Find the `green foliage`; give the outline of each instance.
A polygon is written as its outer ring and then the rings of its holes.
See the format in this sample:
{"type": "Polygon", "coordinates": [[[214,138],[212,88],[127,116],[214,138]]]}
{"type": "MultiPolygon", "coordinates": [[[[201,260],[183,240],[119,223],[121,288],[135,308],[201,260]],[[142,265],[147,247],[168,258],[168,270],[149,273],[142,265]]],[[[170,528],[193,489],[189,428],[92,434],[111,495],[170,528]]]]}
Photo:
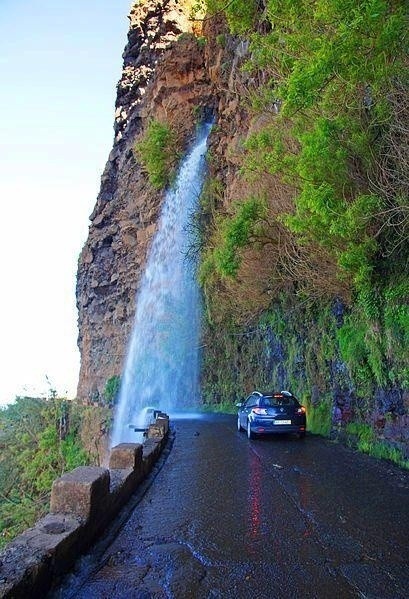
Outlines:
{"type": "Polygon", "coordinates": [[[264,202],[257,198],[250,198],[234,206],[234,213],[232,217],[228,216],[219,220],[218,225],[219,238],[214,248],[206,253],[202,261],[199,273],[199,280],[204,286],[215,271],[224,277],[235,277],[240,265],[240,255],[239,251],[251,242],[257,242],[258,226],[265,213],[265,206],[264,202]]]}
{"type": "Polygon", "coordinates": [[[332,400],[329,396],[328,398],[321,398],[321,400],[318,404],[314,405],[310,401],[306,400],[307,414],[307,427],[310,432],[328,437],[331,431],[332,413],[332,400]]]}
{"type": "Polygon", "coordinates": [[[409,339],[409,286],[406,276],[388,284],[387,288],[377,287],[368,287],[361,290],[352,309],[345,319],[343,324],[337,331],[337,339],[341,356],[349,368],[351,375],[356,382],[358,394],[362,396],[370,393],[371,387],[375,383],[381,387],[400,386],[405,389],[408,385],[407,350],[409,339]]]}
{"type": "Polygon", "coordinates": [[[267,65],[269,59],[283,79],[279,82],[277,93],[284,101],[284,110],[288,113],[298,110],[310,108],[317,103],[327,103],[335,91],[340,91],[339,102],[362,82],[379,87],[380,80],[400,67],[393,59],[400,54],[405,32],[405,22],[404,3],[396,2],[393,7],[389,2],[381,0],[325,0],[312,3],[306,0],[295,3],[270,0],[267,4],[268,19],[275,27],[268,36],[255,36],[254,45],[262,64],[267,65]]]}
{"type": "Polygon", "coordinates": [[[223,49],[226,45],[226,35],[224,34],[220,34],[216,36],[216,40],[217,44],[221,46],[223,49]]]}
{"type": "Polygon", "coordinates": [[[237,206],[234,217],[225,220],[222,225],[222,247],[215,249],[215,258],[216,266],[220,273],[226,276],[236,276],[240,261],[237,251],[248,243],[255,230],[255,226],[263,215],[264,207],[262,203],[257,199],[252,198],[237,206]]]}
{"type": "Polygon", "coordinates": [[[115,403],[117,396],[119,392],[121,383],[121,379],[119,375],[114,375],[107,380],[105,386],[103,394],[106,405],[111,405],[115,403]]]}
{"type": "Polygon", "coordinates": [[[400,449],[378,440],[373,429],[369,424],[361,422],[352,422],[347,425],[346,430],[347,433],[357,438],[357,448],[361,451],[379,459],[386,459],[391,461],[403,468],[409,469],[409,460],[405,459],[400,449]]]}
{"type": "MultiPolygon", "coordinates": [[[[245,69],[249,76],[244,101],[253,120],[243,149],[241,169],[246,197],[265,197],[263,211],[248,218],[239,209],[247,200],[238,198],[228,215],[213,215],[213,234],[208,234],[200,272],[206,291],[206,302],[218,306],[218,323],[208,321],[204,370],[204,387],[206,401],[229,402],[235,394],[262,384],[276,386],[283,382],[306,402],[310,430],[323,434],[330,432],[332,396],[339,388],[356,399],[355,417],[363,419],[374,410],[375,389],[409,388],[407,349],[409,344],[408,223],[406,142],[403,135],[408,122],[407,34],[407,12],[404,0],[389,3],[385,0],[268,0],[241,11],[242,2],[210,1],[210,12],[224,11],[232,33],[243,35],[251,42],[245,69]],[[258,322],[254,317],[251,327],[241,328],[231,315],[231,308],[244,285],[243,280],[244,248],[264,248],[261,238],[272,240],[275,226],[280,233],[272,253],[270,281],[282,281],[283,296],[271,295],[271,305],[258,322]],[[345,308],[335,322],[328,299],[341,297],[345,308]],[[315,295],[317,280],[323,293],[315,295]],[[213,297],[205,286],[211,280],[213,297]],[[274,360],[268,358],[274,347],[274,360]]],[[[367,425],[358,432],[361,450],[399,462],[398,450],[378,439],[377,432],[367,425]]]]}
{"type": "Polygon", "coordinates": [[[53,398],[47,400],[19,397],[14,403],[0,410],[0,546],[26,528],[47,511],[50,491],[53,480],[60,476],[63,472],[88,463],[88,458],[79,439],[79,426],[80,420],[77,406],[63,399],[53,398]]]}
{"type": "Polygon", "coordinates": [[[392,283],[385,289],[384,296],[384,320],[385,328],[388,333],[390,343],[397,343],[399,349],[404,351],[409,345],[409,280],[405,277],[392,283]]]}
{"type": "Polygon", "coordinates": [[[250,31],[254,25],[257,14],[258,4],[257,0],[233,0],[229,1],[223,0],[207,0],[206,4],[207,4],[208,13],[213,14],[221,12],[225,12],[225,13],[231,32],[237,34],[244,34],[250,31]]]}
{"type": "MultiPolygon", "coordinates": [[[[405,151],[404,141],[396,126],[407,113],[407,78],[405,74],[407,18],[404,1],[391,3],[384,0],[299,0],[267,0],[263,14],[250,6],[251,19],[239,10],[240,3],[210,2],[210,11],[223,10],[233,32],[246,32],[250,40],[250,54],[244,69],[257,81],[264,81],[251,90],[251,105],[256,114],[256,126],[244,145],[245,155],[242,172],[247,181],[257,186],[262,178],[270,177],[293,190],[294,207],[280,217],[300,246],[317,255],[320,248],[338,264],[338,278],[329,282],[332,289],[348,290],[352,309],[334,336],[332,354],[339,350],[360,397],[370,397],[375,386],[407,385],[408,369],[404,359],[404,347],[408,345],[408,289],[401,276],[408,268],[406,231],[407,205],[398,157],[405,151]],[[386,191],[382,184],[392,168],[391,181],[386,191]]],[[[218,222],[219,232],[209,250],[203,253],[202,278],[236,275],[240,263],[240,248],[256,238],[249,222],[244,226],[234,213],[218,222]]],[[[325,365],[306,352],[306,367],[314,378],[320,370],[327,376],[325,365]]],[[[276,186],[267,201],[274,207],[276,186]]],[[[295,340],[289,351],[296,359],[297,345],[295,340]]],[[[282,271],[271,271],[271,278],[282,276],[282,271]]]]}
{"type": "Polygon", "coordinates": [[[143,138],[135,144],[135,153],[137,157],[141,162],[147,173],[150,183],[157,189],[162,189],[168,185],[171,181],[178,154],[176,150],[176,136],[169,125],[156,120],[151,120],[147,127],[143,138]]]}
{"type": "MultiPolygon", "coordinates": [[[[280,176],[283,184],[292,185],[295,191],[295,209],[283,220],[303,245],[321,246],[332,253],[338,262],[341,276],[359,293],[371,284],[383,243],[397,254],[402,249],[401,228],[392,226],[387,237],[373,235],[381,226],[392,197],[382,196],[380,186],[374,194],[371,188],[385,150],[383,139],[387,139],[397,117],[391,108],[390,92],[396,81],[405,82],[404,38],[407,27],[403,2],[389,3],[382,0],[323,0],[312,3],[308,0],[297,2],[268,0],[263,18],[272,26],[267,34],[255,30],[251,36],[251,56],[245,68],[251,73],[261,69],[266,83],[252,92],[253,108],[268,113],[273,106],[280,106],[279,114],[267,120],[266,125],[251,135],[245,145],[247,152],[243,171],[246,176],[255,180],[265,173],[280,176]],[[391,236],[400,242],[394,245],[391,236]]],[[[399,180],[395,192],[400,193],[399,180]]]]}
{"type": "Polygon", "coordinates": [[[369,453],[370,449],[375,441],[375,436],[373,428],[369,425],[365,423],[359,422],[349,422],[346,427],[346,432],[357,437],[358,439],[358,449],[364,452],[369,453]]]}
{"type": "Polygon", "coordinates": [[[82,446],[77,431],[72,431],[60,442],[60,448],[64,463],[64,471],[69,471],[79,466],[89,463],[89,458],[82,446]]]}
{"type": "Polygon", "coordinates": [[[337,331],[337,335],[340,353],[343,360],[349,367],[352,375],[356,381],[360,393],[364,395],[369,391],[367,384],[371,379],[371,370],[368,361],[368,347],[366,343],[366,328],[365,324],[350,315],[346,319],[342,327],[337,331]]]}
{"type": "Polygon", "coordinates": [[[391,461],[395,463],[402,468],[409,469],[409,460],[405,459],[400,449],[392,446],[384,442],[379,441],[375,441],[370,448],[368,452],[371,455],[379,459],[385,459],[391,461]]]}

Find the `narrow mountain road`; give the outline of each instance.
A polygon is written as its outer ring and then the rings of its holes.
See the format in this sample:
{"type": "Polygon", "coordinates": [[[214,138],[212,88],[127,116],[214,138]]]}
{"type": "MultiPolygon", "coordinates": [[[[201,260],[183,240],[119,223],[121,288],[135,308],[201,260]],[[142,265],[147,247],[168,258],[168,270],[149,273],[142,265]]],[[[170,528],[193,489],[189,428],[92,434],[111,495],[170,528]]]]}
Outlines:
{"type": "Polygon", "coordinates": [[[82,599],[231,598],[343,598],[354,597],[403,599],[409,596],[408,542],[409,538],[409,473],[320,438],[311,436],[303,440],[285,436],[249,441],[244,433],[237,432],[235,417],[214,415],[195,420],[173,421],[175,439],[167,460],[119,533],[102,555],[92,554],[82,561],[87,564],[53,597],[82,599]]]}

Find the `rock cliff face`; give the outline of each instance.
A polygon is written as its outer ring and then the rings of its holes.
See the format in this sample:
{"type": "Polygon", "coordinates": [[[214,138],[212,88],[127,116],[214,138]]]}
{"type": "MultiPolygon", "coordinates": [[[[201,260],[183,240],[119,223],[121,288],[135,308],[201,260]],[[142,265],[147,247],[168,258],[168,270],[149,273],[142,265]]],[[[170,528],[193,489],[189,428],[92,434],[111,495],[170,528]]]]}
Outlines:
{"type": "Polygon", "coordinates": [[[130,11],[130,28],[124,54],[123,73],[118,85],[116,104],[114,144],[102,177],[100,190],[95,207],[90,217],[91,222],[88,239],[80,256],[77,283],[77,304],[79,316],[79,334],[78,343],[81,355],[81,365],[77,396],[82,400],[98,399],[110,377],[120,374],[134,315],[136,291],[161,206],[162,194],[154,191],[134,158],[133,145],[150,118],[165,119],[175,126],[182,140],[187,141],[194,128],[194,115],[211,102],[211,87],[204,64],[204,52],[194,36],[190,35],[191,25],[178,0],[135,2],[130,11]]]}

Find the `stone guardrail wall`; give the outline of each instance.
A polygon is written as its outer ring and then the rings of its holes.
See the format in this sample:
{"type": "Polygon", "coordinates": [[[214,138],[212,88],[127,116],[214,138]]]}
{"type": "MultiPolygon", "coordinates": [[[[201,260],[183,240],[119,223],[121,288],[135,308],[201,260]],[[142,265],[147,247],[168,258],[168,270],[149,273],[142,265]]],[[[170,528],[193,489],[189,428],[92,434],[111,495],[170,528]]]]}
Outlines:
{"type": "Polygon", "coordinates": [[[138,485],[148,474],[157,460],[166,442],[169,431],[169,416],[161,413],[147,430],[147,438],[143,444],[135,443],[122,443],[111,450],[109,468],[83,466],[66,473],[53,483],[51,495],[50,512],[33,526],[15,538],[0,554],[0,597],[10,599],[32,599],[45,596],[56,579],[69,571],[78,557],[90,547],[127,502],[135,491],[138,485]]]}

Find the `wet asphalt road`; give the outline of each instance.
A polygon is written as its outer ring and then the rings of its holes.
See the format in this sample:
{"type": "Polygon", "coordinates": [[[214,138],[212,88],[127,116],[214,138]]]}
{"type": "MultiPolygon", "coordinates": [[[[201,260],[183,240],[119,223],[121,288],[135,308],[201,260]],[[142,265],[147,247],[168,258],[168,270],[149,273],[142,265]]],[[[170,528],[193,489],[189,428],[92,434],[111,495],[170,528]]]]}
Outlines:
{"type": "Polygon", "coordinates": [[[409,473],[320,438],[309,436],[303,441],[290,436],[271,437],[249,441],[244,433],[237,433],[235,416],[207,416],[201,420],[173,421],[174,445],[152,484],[143,496],[119,534],[102,555],[90,555],[85,566],[56,597],[85,599],[102,598],[144,599],[169,598],[337,598],[358,597],[396,599],[409,597],[409,473]]]}

